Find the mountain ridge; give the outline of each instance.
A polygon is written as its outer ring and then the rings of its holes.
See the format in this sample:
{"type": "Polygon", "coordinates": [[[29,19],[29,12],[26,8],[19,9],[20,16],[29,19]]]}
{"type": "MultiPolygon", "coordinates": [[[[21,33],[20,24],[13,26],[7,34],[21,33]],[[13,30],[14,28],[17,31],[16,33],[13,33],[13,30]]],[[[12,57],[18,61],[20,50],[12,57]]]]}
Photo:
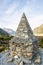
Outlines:
{"type": "Polygon", "coordinates": [[[34,27],[33,33],[36,34],[43,34],[43,24],[41,24],[41,25],[35,28],[34,27]]]}
{"type": "Polygon", "coordinates": [[[0,29],[0,35],[9,36],[9,33],[8,33],[4,30],[1,28],[0,29]]]}
{"type": "Polygon", "coordinates": [[[3,28],[3,30],[4,30],[10,34],[10,35],[14,35],[16,33],[13,29],[7,28],[3,28]]]}

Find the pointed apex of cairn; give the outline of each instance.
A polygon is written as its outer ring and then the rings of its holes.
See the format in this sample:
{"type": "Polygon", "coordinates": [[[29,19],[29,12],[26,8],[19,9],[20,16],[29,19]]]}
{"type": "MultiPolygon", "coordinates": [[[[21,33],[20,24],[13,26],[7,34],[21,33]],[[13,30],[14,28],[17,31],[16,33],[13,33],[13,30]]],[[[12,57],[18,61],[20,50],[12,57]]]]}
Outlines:
{"type": "Polygon", "coordinates": [[[25,13],[23,13],[22,18],[23,18],[27,17],[25,15],[25,13]]]}

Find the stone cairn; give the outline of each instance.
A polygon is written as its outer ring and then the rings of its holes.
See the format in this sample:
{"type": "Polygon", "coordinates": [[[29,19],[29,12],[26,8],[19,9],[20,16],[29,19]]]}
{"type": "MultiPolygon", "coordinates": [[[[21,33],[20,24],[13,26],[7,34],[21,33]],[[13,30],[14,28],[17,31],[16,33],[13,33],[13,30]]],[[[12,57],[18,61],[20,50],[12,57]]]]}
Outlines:
{"type": "Polygon", "coordinates": [[[41,61],[40,62],[40,58],[41,60],[39,51],[38,47],[38,43],[36,38],[33,34],[32,30],[30,26],[24,13],[23,14],[23,15],[19,24],[15,35],[10,41],[10,55],[13,59],[14,63],[17,65],[39,65],[41,61]]]}

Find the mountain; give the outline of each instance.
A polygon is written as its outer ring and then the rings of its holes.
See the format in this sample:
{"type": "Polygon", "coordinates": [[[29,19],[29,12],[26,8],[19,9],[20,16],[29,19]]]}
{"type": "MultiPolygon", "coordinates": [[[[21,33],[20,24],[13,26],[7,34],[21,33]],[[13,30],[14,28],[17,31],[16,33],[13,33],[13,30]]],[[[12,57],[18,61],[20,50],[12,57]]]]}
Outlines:
{"type": "Polygon", "coordinates": [[[5,28],[3,29],[11,35],[15,35],[16,32],[14,30],[7,28],[5,28]]]}
{"type": "Polygon", "coordinates": [[[39,26],[34,29],[33,32],[35,34],[43,34],[43,24],[39,26]]]}
{"type": "Polygon", "coordinates": [[[9,34],[1,28],[0,29],[0,35],[10,36],[9,35],[9,34]]]}

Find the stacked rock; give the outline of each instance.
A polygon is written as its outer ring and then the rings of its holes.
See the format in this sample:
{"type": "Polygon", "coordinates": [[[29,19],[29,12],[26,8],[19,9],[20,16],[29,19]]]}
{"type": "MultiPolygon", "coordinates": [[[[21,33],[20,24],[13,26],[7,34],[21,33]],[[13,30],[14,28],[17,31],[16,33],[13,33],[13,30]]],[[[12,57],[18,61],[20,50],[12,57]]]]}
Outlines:
{"type": "Polygon", "coordinates": [[[10,41],[10,44],[11,56],[14,57],[15,60],[14,61],[16,65],[21,65],[28,64],[26,65],[31,64],[32,64],[33,61],[36,65],[36,63],[40,64],[40,56],[38,50],[38,43],[36,38],[33,34],[32,30],[30,26],[24,13],[23,14],[23,15],[21,19],[20,23],[18,27],[15,35],[14,38],[13,37],[10,41]]]}

